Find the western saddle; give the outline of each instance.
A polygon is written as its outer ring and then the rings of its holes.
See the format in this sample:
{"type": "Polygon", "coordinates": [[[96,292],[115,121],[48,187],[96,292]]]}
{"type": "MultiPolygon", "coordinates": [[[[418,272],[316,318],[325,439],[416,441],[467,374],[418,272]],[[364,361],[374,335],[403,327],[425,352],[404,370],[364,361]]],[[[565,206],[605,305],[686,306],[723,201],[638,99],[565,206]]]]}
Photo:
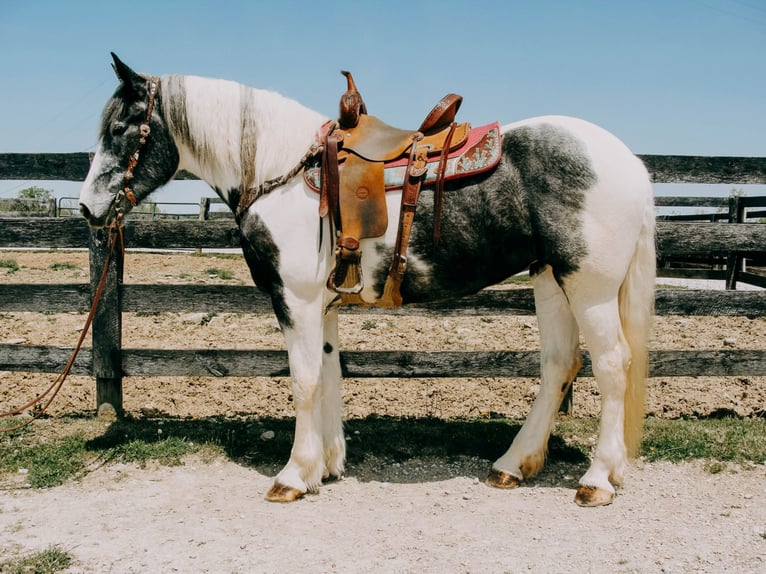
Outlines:
{"type": "Polygon", "coordinates": [[[399,306],[402,302],[400,290],[407,264],[406,253],[422,182],[431,162],[436,162],[435,185],[434,242],[439,243],[445,169],[449,153],[465,144],[471,130],[469,123],[456,123],[454,119],[463,97],[450,93],[436,104],[417,130],[404,130],[392,127],[369,114],[350,72],[342,71],[347,80],[347,91],[341,96],[338,121],[329,124],[324,135],[321,163],[320,216],[329,216],[337,238],[335,267],[328,280],[328,288],[339,294],[343,303],[385,306],[399,306]],[[406,166],[402,188],[400,219],[393,259],[382,296],[374,303],[364,301],[360,295],[364,285],[361,269],[360,239],[384,236],[388,225],[385,191],[384,168],[392,161],[406,166]]]}

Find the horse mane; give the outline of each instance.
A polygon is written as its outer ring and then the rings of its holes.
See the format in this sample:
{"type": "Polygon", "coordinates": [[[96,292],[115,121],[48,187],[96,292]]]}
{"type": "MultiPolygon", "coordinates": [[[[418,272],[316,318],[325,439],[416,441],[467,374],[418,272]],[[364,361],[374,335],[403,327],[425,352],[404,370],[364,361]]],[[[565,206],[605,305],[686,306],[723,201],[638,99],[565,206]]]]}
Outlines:
{"type": "Polygon", "coordinates": [[[182,154],[187,151],[186,160],[199,167],[198,176],[209,175],[212,180],[224,185],[252,187],[288,172],[299,160],[314,141],[315,133],[325,119],[322,115],[278,93],[254,88],[230,81],[193,76],[170,75],[161,77],[161,90],[165,120],[182,154]]]}

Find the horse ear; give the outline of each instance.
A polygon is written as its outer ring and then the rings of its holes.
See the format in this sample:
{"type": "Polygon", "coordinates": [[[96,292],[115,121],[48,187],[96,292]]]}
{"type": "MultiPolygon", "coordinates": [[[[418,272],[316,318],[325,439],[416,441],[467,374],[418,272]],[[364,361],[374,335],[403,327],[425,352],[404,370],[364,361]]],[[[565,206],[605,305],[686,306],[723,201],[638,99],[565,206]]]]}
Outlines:
{"type": "Polygon", "coordinates": [[[121,61],[115,53],[111,52],[113,60],[112,66],[119,80],[128,87],[135,91],[138,86],[142,83],[142,77],[131,69],[131,68],[121,61]]]}

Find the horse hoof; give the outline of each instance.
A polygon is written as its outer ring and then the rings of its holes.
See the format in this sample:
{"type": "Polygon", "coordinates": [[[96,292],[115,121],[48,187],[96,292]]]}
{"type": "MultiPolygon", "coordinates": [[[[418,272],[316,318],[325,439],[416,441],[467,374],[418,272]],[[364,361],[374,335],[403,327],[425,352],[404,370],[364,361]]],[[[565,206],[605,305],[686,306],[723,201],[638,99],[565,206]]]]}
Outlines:
{"type": "Polygon", "coordinates": [[[322,481],[324,484],[338,482],[342,480],[342,475],[330,474],[328,473],[327,475],[323,476],[322,481]]]}
{"type": "Polygon", "coordinates": [[[495,488],[506,489],[517,488],[523,479],[517,477],[507,472],[498,470],[493,468],[485,480],[485,484],[495,488]]]}
{"type": "Polygon", "coordinates": [[[270,489],[266,495],[266,500],[272,502],[280,502],[284,503],[288,502],[292,502],[302,497],[304,493],[295,488],[275,483],[270,489]]]}
{"type": "Polygon", "coordinates": [[[578,489],[575,496],[575,503],[582,507],[590,507],[603,506],[611,504],[615,496],[613,492],[601,488],[581,485],[578,489]]]}

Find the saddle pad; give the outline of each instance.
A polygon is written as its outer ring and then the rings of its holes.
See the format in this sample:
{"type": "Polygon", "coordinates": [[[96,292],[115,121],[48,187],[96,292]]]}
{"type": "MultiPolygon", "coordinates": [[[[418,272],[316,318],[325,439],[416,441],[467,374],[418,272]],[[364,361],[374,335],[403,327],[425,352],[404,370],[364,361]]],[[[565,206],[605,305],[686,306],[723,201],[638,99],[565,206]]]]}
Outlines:
{"type": "MultiPolygon", "coordinates": [[[[501,142],[499,121],[471,129],[465,144],[449,153],[444,177],[445,181],[453,180],[491,170],[498,164],[501,153],[501,142]]],[[[409,158],[405,157],[384,164],[384,183],[386,191],[402,189],[407,165],[409,158]]],[[[321,191],[321,170],[319,164],[307,166],[304,170],[304,180],[307,186],[317,193],[321,191]]],[[[438,167],[439,155],[429,158],[423,184],[427,186],[436,182],[437,178],[436,171],[438,167]]],[[[342,162],[339,169],[343,169],[342,162]]]]}

